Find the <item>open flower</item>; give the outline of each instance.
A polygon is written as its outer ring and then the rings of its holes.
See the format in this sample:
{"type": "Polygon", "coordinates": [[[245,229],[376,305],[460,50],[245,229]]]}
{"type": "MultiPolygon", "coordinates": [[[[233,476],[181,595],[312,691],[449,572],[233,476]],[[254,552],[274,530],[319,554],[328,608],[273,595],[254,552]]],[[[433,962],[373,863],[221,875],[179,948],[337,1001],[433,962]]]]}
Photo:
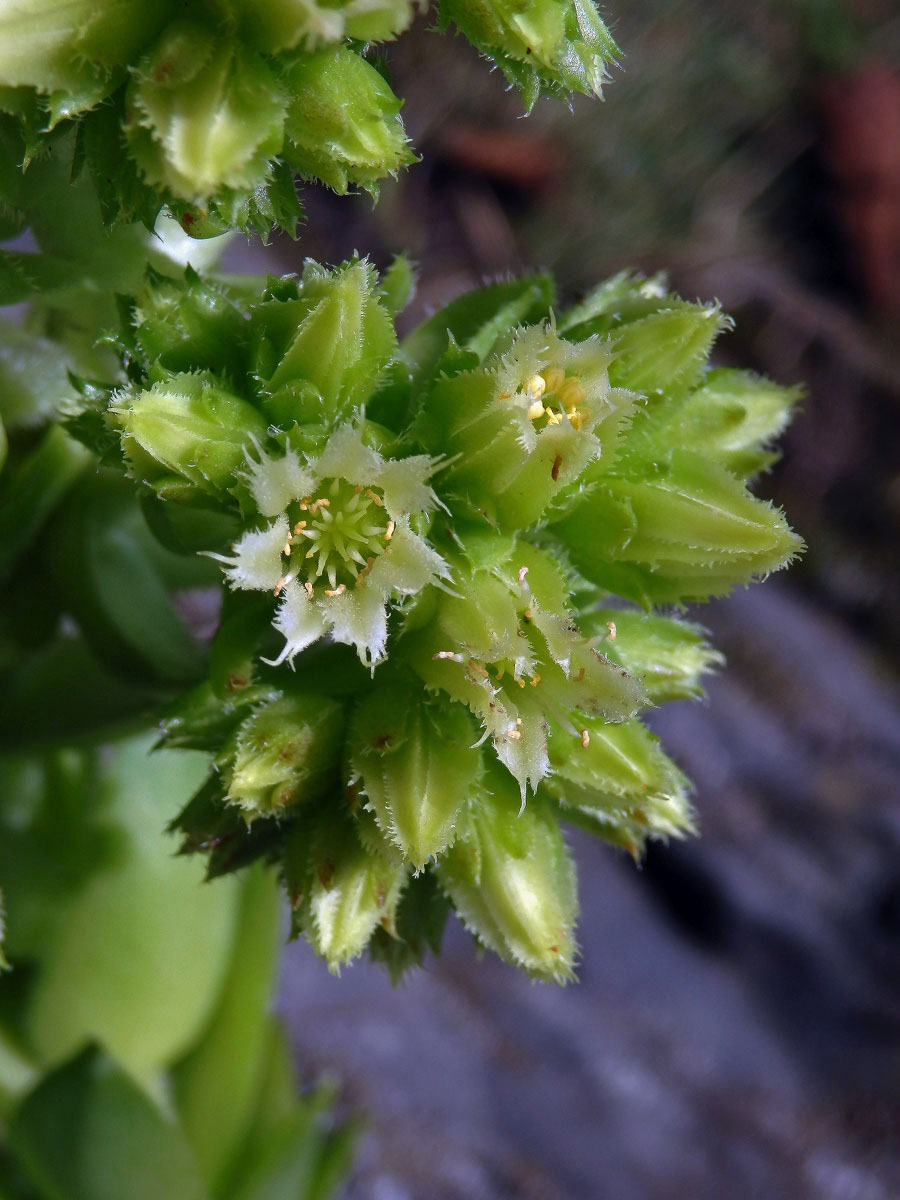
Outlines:
{"type": "Polygon", "coordinates": [[[507,353],[494,355],[483,366],[437,380],[426,398],[419,430],[428,447],[451,455],[444,485],[456,504],[505,532],[527,529],[538,521],[572,489],[587,466],[613,457],[634,405],[634,393],[610,386],[609,367],[614,351],[608,339],[593,336],[578,344],[568,342],[548,323],[518,329],[507,353]]]}
{"type": "Polygon", "coordinates": [[[285,646],[274,663],[292,662],[296,655],[325,634],[356,648],[362,661],[373,668],[385,657],[387,638],[387,609],[390,599],[413,594],[449,574],[446,563],[411,526],[411,518],[427,513],[437,502],[428,480],[440,463],[425,454],[399,460],[386,459],[363,441],[361,428],[347,423],[328,439],[320,456],[304,460],[292,450],[277,458],[257,449],[257,457],[248,460],[247,480],[257,511],[271,523],[242,535],[229,556],[217,556],[233,589],[270,590],[280,601],[273,624],[285,637],[285,646]]]}

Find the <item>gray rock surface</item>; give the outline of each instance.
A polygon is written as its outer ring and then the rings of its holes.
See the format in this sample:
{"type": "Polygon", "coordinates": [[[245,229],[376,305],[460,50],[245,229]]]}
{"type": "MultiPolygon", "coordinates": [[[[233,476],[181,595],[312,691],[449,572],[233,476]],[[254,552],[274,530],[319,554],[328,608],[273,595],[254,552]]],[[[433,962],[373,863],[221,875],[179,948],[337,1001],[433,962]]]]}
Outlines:
{"type": "Polygon", "coordinates": [[[531,983],[489,956],[477,962],[467,935],[451,926],[442,958],[394,990],[382,970],[362,962],[333,979],[303,944],[292,945],[286,955],[280,1001],[305,1075],[327,1068],[340,1075],[348,1108],[364,1108],[369,1121],[346,1200],[746,1200],[895,1200],[900,1187],[900,702],[891,684],[844,629],[778,579],[701,612],[730,665],[711,685],[707,703],[668,705],[652,717],[668,748],[696,781],[702,838],[690,843],[654,847],[641,871],[585,836],[572,833],[582,898],[580,983],[565,989],[531,983]]]}

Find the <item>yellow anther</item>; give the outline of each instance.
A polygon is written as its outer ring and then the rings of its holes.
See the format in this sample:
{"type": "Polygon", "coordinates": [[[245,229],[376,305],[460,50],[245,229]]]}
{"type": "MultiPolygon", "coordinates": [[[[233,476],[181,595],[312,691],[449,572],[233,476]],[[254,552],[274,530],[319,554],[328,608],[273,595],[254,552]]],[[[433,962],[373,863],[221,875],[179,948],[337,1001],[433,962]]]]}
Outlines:
{"type": "Polygon", "coordinates": [[[583,729],[581,732],[581,744],[582,748],[588,748],[590,741],[590,735],[588,729],[583,729]]]}
{"type": "Polygon", "coordinates": [[[559,399],[565,408],[576,407],[584,402],[586,395],[584,387],[578,379],[571,377],[567,379],[559,390],[559,399]]]}
{"type": "Polygon", "coordinates": [[[572,408],[566,414],[571,424],[577,431],[581,431],[583,424],[583,413],[578,410],[579,409],[572,408]]]}
{"type": "Polygon", "coordinates": [[[289,576],[283,576],[278,581],[273,590],[273,596],[278,597],[288,581],[289,576]]]}
{"type": "Polygon", "coordinates": [[[611,620],[606,622],[607,627],[609,632],[608,636],[610,641],[615,641],[617,634],[617,628],[614,621],[611,620]]]}
{"type": "Polygon", "coordinates": [[[520,740],[522,736],[521,732],[517,728],[512,728],[507,731],[507,736],[511,739],[520,740]]]}
{"type": "Polygon", "coordinates": [[[523,566],[518,569],[517,576],[517,580],[520,585],[524,584],[529,569],[527,566],[523,566]]]}
{"type": "Polygon", "coordinates": [[[536,400],[540,399],[544,394],[547,389],[547,384],[543,375],[537,373],[528,380],[525,386],[525,391],[528,396],[536,400]]]}
{"type": "Polygon", "coordinates": [[[559,425],[562,420],[562,416],[549,408],[544,408],[547,415],[547,422],[548,426],[552,426],[559,425]]]}
{"type": "Polygon", "coordinates": [[[383,500],[371,489],[366,489],[366,495],[379,507],[383,507],[383,500]]]}
{"type": "Polygon", "coordinates": [[[563,384],[565,380],[565,373],[560,367],[550,367],[543,372],[547,392],[550,393],[556,392],[563,384]]]}
{"type": "Polygon", "coordinates": [[[527,411],[528,417],[532,420],[536,420],[542,416],[544,412],[544,407],[542,401],[539,399],[533,402],[529,407],[527,411]]]}
{"type": "Polygon", "coordinates": [[[325,595],[329,597],[336,597],[346,592],[346,586],[342,583],[334,589],[325,589],[325,595]]]}
{"type": "Polygon", "coordinates": [[[396,526],[394,520],[389,520],[384,535],[384,541],[390,541],[393,535],[396,526]]]}
{"type": "Polygon", "coordinates": [[[294,535],[299,535],[301,531],[307,527],[307,520],[301,520],[296,523],[293,530],[294,535]]]}
{"type": "Polygon", "coordinates": [[[282,553],[286,556],[290,556],[291,552],[291,543],[289,539],[284,545],[282,553]]]}
{"type": "Polygon", "coordinates": [[[539,674],[536,673],[532,675],[531,682],[531,686],[535,687],[540,682],[541,678],[539,674]]]}
{"type": "Polygon", "coordinates": [[[313,585],[310,581],[306,581],[304,585],[305,590],[310,600],[313,599],[314,594],[314,590],[313,585]]]}

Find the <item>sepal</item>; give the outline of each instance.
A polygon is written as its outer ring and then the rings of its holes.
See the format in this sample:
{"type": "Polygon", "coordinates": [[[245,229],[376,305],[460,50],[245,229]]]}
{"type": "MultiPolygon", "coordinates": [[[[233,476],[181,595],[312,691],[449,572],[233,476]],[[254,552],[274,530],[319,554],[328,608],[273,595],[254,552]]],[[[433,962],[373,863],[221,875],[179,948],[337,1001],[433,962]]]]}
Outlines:
{"type": "Polygon", "coordinates": [[[657,738],[638,721],[611,724],[585,717],[582,729],[573,737],[561,728],[554,729],[550,744],[553,773],[542,786],[545,791],[560,801],[563,817],[571,809],[610,829],[611,839],[629,847],[634,857],[638,855],[647,837],[683,836],[694,829],[687,780],[662,749],[657,738]]]}
{"type": "Polygon", "coordinates": [[[599,609],[579,616],[579,622],[586,633],[596,635],[595,644],[607,657],[623,666],[642,683],[652,704],[660,704],[670,700],[702,697],[704,693],[702,677],[724,664],[724,657],[705,639],[705,632],[699,625],[677,618],[622,609],[599,609]]]}
{"type": "Polygon", "coordinates": [[[284,157],[297,172],[318,179],[343,195],[353,184],[375,194],[380,180],[415,161],[399,113],[402,105],[380,73],[359,55],[344,47],[335,47],[313,54],[299,55],[283,66],[282,79],[291,96],[286,109],[284,157]]]}
{"type": "Polygon", "coordinates": [[[360,955],[378,927],[394,932],[396,911],[407,877],[407,870],[403,865],[371,853],[364,847],[356,830],[355,819],[339,811],[318,814],[312,836],[306,826],[299,825],[288,846],[286,872],[292,896],[294,933],[302,931],[333,972],[360,955]]]}
{"type": "Polygon", "coordinates": [[[595,584],[645,606],[710,598],[785,566],[802,548],[802,540],[790,529],[781,511],[751,495],[740,481],[712,461],[685,451],[673,451],[666,462],[658,463],[655,473],[642,479],[607,476],[553,529],[565,544],[574,564],[595,584]]]}
{"type": "Polygon", "coordinates": [[[591,0],[540,0],[527,4],[514,0],[441,0],[439,11],[443,26],[452,23],[484,54],[495,61],[510,82],[520,88],[527,111],[531,109],[543,90],[563,96],[573,91],[600,96],[607,73],[606,66],[618,56],[619,50],[591,0]]]}
{"type": "Polygon", "coordinates": [[[223,771],[226,802],[238,805],[250,819],[259,814],[265,816],[280,815],[288,808],[314,800],[336,779],[343,739],[344,715],[342,706],[327,697],[304,693],[267,700],[245,718],[227,741],[219,757],[219,767],[223,771]]]}
{"type": "Polygon", "coordinates": [[[174,375],[142,391],[125,390],[115,395],[110,407],[111,418],[121,432],[122,449],[133,476],[153,486],[174,475],[205,491],[220,495],[233,484],[235,473],[245,460],[246,451],[253,439],[265,437],[266,423],[257,411],[243,399],[222,387],[210,373],[174,375]]]}
{"type": "Polygon", "coordinates": [[[540,978],[561,982],[573,979],[577,950],[574,935],[576,909],[575,870],[554,815],[548,807],[536,800],[520,813],[517,791],[511,781],[496,769],[487,775],[472,798],[464,828],[435,869],[439,880],[464,923],[480,942],[508,961],[540,978]]]}
{"type": "Polygon", "coordinates": [[[481,771],[481,754],[474,746],[477,736],[472,720],[461,704],[423,704],[420,687],[396,685],[374,690],[356,709],[348,738],[349,757],[353,774],[382,830],[418,872],[429,859],[438,857],[454,839],[457,820],[481,771]]]}

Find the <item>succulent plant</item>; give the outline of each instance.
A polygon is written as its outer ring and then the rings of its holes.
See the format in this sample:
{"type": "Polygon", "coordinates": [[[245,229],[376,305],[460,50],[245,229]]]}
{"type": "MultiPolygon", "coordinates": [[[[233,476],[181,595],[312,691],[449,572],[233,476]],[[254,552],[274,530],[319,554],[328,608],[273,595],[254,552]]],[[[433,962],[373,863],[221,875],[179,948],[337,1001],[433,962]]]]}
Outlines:
{"type": "Polygon", "coordinates": [[[716,305],[687,304],[656,279],[617,275],[570,310],[557,310],[546,278],[500,283],[460,297],[397,343],[392,316],[407,273],[401,262],[380,280],[367,262],[354,259],[331,271],[309,262],[302,276],[235,285],[188,271],[182,280],[150,275],[119,339],[129,382],[105,389],[89,384],[69,427],[145,489],[153,526],[219,562],[227,588],[208,681],[178,703],[166,722],[162,742],[210,751],[214,771],[176,823],[187,849],[207,852],[213,876],[262,856],[278,863],[292,903],[294,923],[335,969],[367,949],[398,972],[436,945],[451,906],[480,943],[541,978],[571,979],[577,960],[575,874],[560,823],[585,826],[637,858],[648,838],[684,835],[693,828],[687,781],[639,717],[650,704],[702,693],[702,675],[721,660],[679,608],[777,570],[801,549],[780,511],[749,493],[746,482],[771,462],[769,444],[787,421],[796,394],[741,371],[708,366],[709,353],[727,321],[716,305]]]}

